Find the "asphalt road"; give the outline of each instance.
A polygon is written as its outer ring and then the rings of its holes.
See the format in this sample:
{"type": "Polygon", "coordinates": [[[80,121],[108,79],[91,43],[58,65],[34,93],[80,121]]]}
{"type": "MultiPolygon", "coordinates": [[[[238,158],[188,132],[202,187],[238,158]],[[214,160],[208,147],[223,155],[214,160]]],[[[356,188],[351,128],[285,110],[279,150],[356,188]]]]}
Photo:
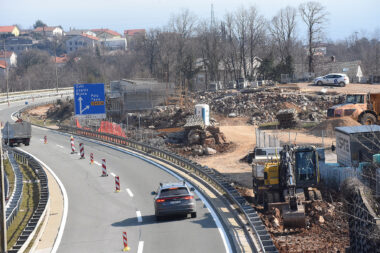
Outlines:
{"type": "MultiPolygon", "coordinates": [[[[130,252],[203,252],[224,252],[228,251],[222,238],[222,234],[209,211],[197,195],[197,218],[193,219],[181,217],[171,218],[156,222],[154,215],[153,197],[151,191],[156,190],[160,182],[169,182],[178,179],[161,169],[140,159],[119,151],[91,142],[75,139],[75,143],[77,150],[80,142],[84,143],[86,159],[79,159],[79,154],[71,154],[69,136],[39,128],[33,127],[31,143],[27,148],[21,144],[21,148],[37,157],[52,169],[62,182],[67,192],[68,200],[68,212],[67,221],[58,252],[119,252],[123,249],[122,232],[127,232],[130,252]],[[109,177],[101,177],[101,158],[106,160],[109,177]],[[121,192],[115,193],[115,183],[113,174],[120,176],[121,192]],[[95,163],[91,165],[88,158],[90,153],[94,154],[95,163]],[[46,134],[49,143],[45,145],[43,139],[46,134]]],[[[0,105],[0,121],[10,120],[11,113],[22,107],[24,103],[14,103],[8,109],[7,105],[0,105]]]]}

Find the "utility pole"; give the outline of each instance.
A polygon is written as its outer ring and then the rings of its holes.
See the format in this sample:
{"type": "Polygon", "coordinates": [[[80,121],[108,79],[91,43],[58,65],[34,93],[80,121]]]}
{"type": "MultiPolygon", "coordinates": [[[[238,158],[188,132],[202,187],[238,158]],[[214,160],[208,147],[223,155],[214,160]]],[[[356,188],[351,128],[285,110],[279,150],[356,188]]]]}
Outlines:
{"type": "MultiPolygon", "coordinates": [[[[9,91],[8,76],[8,66],[6,63],[6,84],[7,96],[7,101],[9,105],[9,91]]],[[[5,36],[3,42],[4,60],[5,59],[6,59],[6,55],[5,40],[5,36]]],[[[6,60],[4,61],[6,62],[6,60]]]]}
{"type": "Polygon", "coordinates": [[[0,148],[0,164],[1,162],[0,169],[0,188],[1,192],[0,207],[0,253],[6,253],[7,251],[7,236],[6,225],[5,204],[5,198],[4,181],[4,177],[3,156],[3,151],[1,145],[0,148]]]}
{"type": "Polygon", "coordinates": [[[55,59],[55,67],[56,83],[56,91],[58,94],[58,76],[57,61],[56,47],[57,41],[55,37],[54,39],[54,43],[55,59]]]}

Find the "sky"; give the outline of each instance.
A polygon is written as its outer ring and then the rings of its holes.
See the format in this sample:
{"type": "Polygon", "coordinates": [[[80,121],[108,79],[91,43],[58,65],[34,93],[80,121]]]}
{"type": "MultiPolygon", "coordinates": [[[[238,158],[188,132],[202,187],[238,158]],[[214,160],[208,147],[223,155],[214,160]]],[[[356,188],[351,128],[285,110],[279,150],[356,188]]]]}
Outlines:
{"type": "MultiPolygon", "coordinates": [[[[51,26],[60,25],[66,30],[73,28],[81,29],[108,28],[123,34],[123,30],[143,28],[147,29],[165,26],[168,22],[171,15],[180,13],[182,9],[187,9],[201,19],[210,19],[211,3],[214,7],[214,14],[217,19],[222,19],[227,12],[233,12],[242,7],[255,6],[260,14],[269,20],[282,8],[289,6],[296,7],[305,0],[258,0],[254,1],[238,0],[90,0],[0,0],[0,26],[18,24],[24,29],[31,28],[35,21],[39,19],[51,26]]],[[[329,14],[329,20],[326,26],[326,38],[333,40],[344,39],[357,31],[359,36],[375,37],[380,39],[380,0],[316,0],[326,7],[329,14]]],[[[298,34],[302,39],[306,34],[299,18],[298,34]]]]}

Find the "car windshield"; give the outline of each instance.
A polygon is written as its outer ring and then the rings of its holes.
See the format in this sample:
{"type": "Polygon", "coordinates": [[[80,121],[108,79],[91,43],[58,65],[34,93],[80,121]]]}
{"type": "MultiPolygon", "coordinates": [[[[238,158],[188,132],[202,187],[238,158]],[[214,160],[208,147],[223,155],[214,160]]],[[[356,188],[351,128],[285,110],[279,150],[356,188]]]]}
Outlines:
{"type": "Polygon", "coordinates": [[[170,188],[161,190],[160,197],[169,197],[173,196],[188,195],[189,193],[186,187],[172,187],[174,188],[170,188]]]}
{"type": "Polygon", "coordinates": [[[346,103],[364,103],[364,95],[360,95],[360,94],[358,95],[347,95],[346,98],[346,103]]]}

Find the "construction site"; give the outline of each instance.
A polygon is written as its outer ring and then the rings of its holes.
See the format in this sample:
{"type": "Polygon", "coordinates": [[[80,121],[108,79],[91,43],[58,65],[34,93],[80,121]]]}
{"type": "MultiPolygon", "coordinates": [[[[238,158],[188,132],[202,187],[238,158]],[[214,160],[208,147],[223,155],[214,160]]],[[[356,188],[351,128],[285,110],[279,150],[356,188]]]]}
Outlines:
{"type": "Polygon", "coordinates": [[[371,252],[379,245],[377,218],[379,211],[377,198],[380,185],[378,179],[380,164],[380,126],[376,125],[380,114],[380,103],[379,96],[369,94],[380,93],[380,88],[374,85],[350,84],[345,87],[320,88],[307,84],[290,84],[259,87],[241,90],[231,89],[215,91],[190,92],[162,83],[159,89],[155,89],[153,84],[148,85],[122,81],[112,83],[107,94],[107,120],[77,120],[72,117],[73,100],[66,100],[36,108],[24,113],[30,120],[47,122],[48,125],[65,124],[124,136],[166,150],[171,150],[198,163],[215,169],[224,175],[229,181],[259,213],[279,252],[371,252]],[[350,103],[350,93],[360,97],[363,106],[359,106],[359,102],[350,103]]]}

